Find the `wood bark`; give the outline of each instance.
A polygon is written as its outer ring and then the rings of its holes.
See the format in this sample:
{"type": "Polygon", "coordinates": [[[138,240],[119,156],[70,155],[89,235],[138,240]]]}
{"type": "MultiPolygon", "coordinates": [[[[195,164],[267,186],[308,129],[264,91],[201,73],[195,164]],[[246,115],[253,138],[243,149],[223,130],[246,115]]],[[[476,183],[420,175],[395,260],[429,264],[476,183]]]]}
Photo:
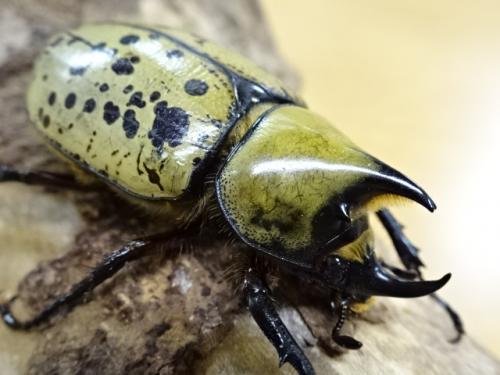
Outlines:
{"type": "MultiPolygon", "coordinates": [[[[187,252],[164,251],[163,256],[149,257],[127,267],[89,296],[88,302],[54,319],[50,325],[29,333],[14,332],[0,326],[0,369],[2,374],[162,374],[181,373],[214,374],[294,374],[289,364],[279,370],[276,352],[261,333],[242,305],[239,293],[226,275],[233,266],[233,255],[241,250],[216,240],[214,235],[187,252]]],[[[21,168],[63,170],[64,166],[49,153],[31,130],[25,109],[24,96],[34,58],[52,33],[90,21],[117,20],[167,25],[186,29],[240,51],[296,87],[298,79],[277,52],[264,17],[256,1],[178,0],[22,0],[12,1],[0,0],[0,162],[21,168]]],[[[137,214],[110,192],[75,192],[5,183],[0,186],[0,296],[2,301],[15,293],[19,282],[19,297],[14,310],[23,316],[31,315],[79,279],[104,256],[130,239],[158,230],[154,222],[137,214]]],[[[500,374],[500,364],[467,336],[456,346],[447,341],[455,335],[446,314],[427,298],[411,300],[379,299],[368,313],[352,319],[346,328],[365,344],[360,351],[346,352],[334,346],[329,339],[334,317],[323,307],[324,301],[300,295],[297,285],[277,282],[282,316],[320,374],[378,373],[383,374],[500,374]]]]}

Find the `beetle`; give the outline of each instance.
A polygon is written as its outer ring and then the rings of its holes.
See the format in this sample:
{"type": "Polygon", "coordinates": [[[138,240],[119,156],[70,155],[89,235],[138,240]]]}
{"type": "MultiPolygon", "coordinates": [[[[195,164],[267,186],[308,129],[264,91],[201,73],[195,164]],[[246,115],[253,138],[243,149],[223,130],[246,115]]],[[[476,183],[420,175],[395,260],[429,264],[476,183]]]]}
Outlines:
{"type": "Polygon", "coordinates": [[[422,261],[396,219],[386,207],[395,197],[415,201],[431,211],[437,207],[426,192],[400,172],[362,150],[326,120],[308,109],[303,101],[289,90],[276,78],[242,56],[185,32],[168,28],[116,23],[88,24],[53,37],[36,62],[27,100],[30,118],[50,149],[68,163],[74,173],[70,175],[42,172],[20,171],[4,165],[0,167],[0,180],[67,187],[98,182],[105,184],[133,204],[169,220],[173,227],[157,235],[134,240],[108,256],[66,294],[56,299],[31,320],[20,321],[11,313],[9,301],[0,306],[3,321],[13,329],[30,329],[46,321],[63,306],[72,303],[114,274],[128,262],[140,258],[146,249],[172,236],[179,236],[207,219],[206,213],[214,209],[231,237],[240,240],[251,256],[242,280],[244,299],[253,318],[277,351],[281,364],[288,362],[301,374],[314,375],[313,367],[278,315],[263,273],[256,265],[256,259],[263,258],[287,272],[319,284],[338,311],[338,320],[332,331],[332,338],[339,346],[358,350],[362,344],[352,337],[341,334],[342,326],[350,311],[373,296],[387,296],[407,298],[431,295],[449,312],[460,338],[464,331],[461,320],[448,304],[433,294],[450,280],[450,273],[435,281],[424,281],[421,275],[422,261]],[[387,265],[376,258],[368,216],[374,211],[390,235],[405,270],[387,265]]]}

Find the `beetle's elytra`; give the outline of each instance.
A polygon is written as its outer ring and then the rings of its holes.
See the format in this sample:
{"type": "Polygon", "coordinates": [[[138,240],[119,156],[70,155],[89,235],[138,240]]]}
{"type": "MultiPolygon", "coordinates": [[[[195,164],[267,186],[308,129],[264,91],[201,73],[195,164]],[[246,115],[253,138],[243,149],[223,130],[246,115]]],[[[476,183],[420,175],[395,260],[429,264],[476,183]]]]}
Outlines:
{"type": "MultiPolygon", "coordinates": [[[[314,374],[314,369],[279,317],[273,305],[263,273],[252,261],[260,257],[319,285],[325,292],[325,304],[335,302],[339,317],[331,335],[337,344],[352,349],[361,348],[361,342],[341,334],[342,324],[353,306],[365,302],[370,296],[416,297],[433,293],[447,283],[449,274],[436,281],[423,281],[420,275],[421,262],[415,248],[402,232],[400,225],[385,207],[394,196],[416,201],[433,212],[435,204],[422,189],[402,174],[359,148],[327,121],[309,110],[300,99],[284,87],[281,82],[241,56],[187,33],[165,28],[120,24],[94,24],[54,36],[38,59],[27,97],[30,118],[49,146],[73,167],[77,181],[83,184],[92,179],[110,186],[134,204],[163,215],[172,225],[168,232],[134,241],[109,256],[68,294],[58,299],[30,321],[18,321],[10,311],[9,304],[1,305],[4,322],[13,328],[28,329],[44,322],[64,304],[71,302],[117,272],[126,262],[139,258],[145,248],[170,236],[182,235],[185,227],[195,227],[207,219],[209,209],[215,206],[229,235],[243,242],[251,255],[242,283],[246,302],[255,320],[278,352],[281,363],[290,362],[300,374],[314,374]],[[406,271],[382,264],[375,256],[368,216],[369,212],[376,212],[392,239],[406,271]]],[[[3,166],[0,170],[0,180],[70,186],[74,177],[48,173],[22,172],[3,166]]],[[[459,317],[450,309],[459,337],[463,331],[459,317]]]]}

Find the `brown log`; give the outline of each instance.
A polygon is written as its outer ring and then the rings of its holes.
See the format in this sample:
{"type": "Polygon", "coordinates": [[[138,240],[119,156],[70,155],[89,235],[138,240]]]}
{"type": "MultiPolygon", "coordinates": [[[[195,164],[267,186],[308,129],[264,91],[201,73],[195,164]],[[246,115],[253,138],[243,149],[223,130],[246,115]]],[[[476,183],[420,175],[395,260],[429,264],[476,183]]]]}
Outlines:
{"type": "MultiPolygon", "coordinates": [[[[0,374],[159,374],[182,373],[213,374],[264,374],[295,373],[288,364],[279,370],[276,352],[249,317],[231,280],[224,276],[233,266],[233,256],[241,249],[208,238],[189,252],[165,251],[163,256],[149,257],[127,267],[89,296],[88,302],[65,314],[60,314],[47,326],[29,333],[14,332],[0,325],[0,374]]],[[[25,109],[24,96],[34,58],[50,35],[63,29],[96,20],[121,20],[168,25],[186,29],[240,51],[279,76],[292,86],[297,86],[297,78],[276,51],[263,15],[257,1],[161,0],[2,0],[0,11],[0,162],[21,168],[63,170],[64,166],[49,153],[31,130],[25,109]]],[[[0,297],[3,301],[19,291],[14,311],[26,317],[34,313],[80,278],[107,253],[143,233],[158,231],[156,223],[136,213],[109,192],[75,192],[5,183],[0,188],[0,297]]],[[[319,374],[379,373],[384,374],[500,374],[500,364],[468,336],[455,346],[447,341],[455,335],[446,314],[427,298],[411,300],[379,299],[369,312],[351,320],[348,327],[365,345],[357,352],[343,352],[328,340],[334,319],[321,303],[296,293],[297,289],[281,282],[280,292],[281,314],[293,333],[305,350],[319,374]]]]}

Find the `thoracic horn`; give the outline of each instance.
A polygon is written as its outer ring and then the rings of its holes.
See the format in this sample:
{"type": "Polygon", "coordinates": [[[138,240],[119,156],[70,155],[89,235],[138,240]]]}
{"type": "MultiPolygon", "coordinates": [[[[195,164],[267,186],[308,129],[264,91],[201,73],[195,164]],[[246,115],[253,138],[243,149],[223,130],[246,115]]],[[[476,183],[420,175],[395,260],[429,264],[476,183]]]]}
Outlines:
{"type": "Polygon", "coordinates": [[[363,177],[354,185],[349,189],[348,194],[360,203],[364,203],[372,199],[382,195],[391,195],[400,196],[414,201],[420,204],[432,212],[436,209],[435,203],[423,189],[400,172],[379,160],[373,157],[373,162],[376,167],[367,168],[362,171],[363,168],[359,168],[363,177]]]}

